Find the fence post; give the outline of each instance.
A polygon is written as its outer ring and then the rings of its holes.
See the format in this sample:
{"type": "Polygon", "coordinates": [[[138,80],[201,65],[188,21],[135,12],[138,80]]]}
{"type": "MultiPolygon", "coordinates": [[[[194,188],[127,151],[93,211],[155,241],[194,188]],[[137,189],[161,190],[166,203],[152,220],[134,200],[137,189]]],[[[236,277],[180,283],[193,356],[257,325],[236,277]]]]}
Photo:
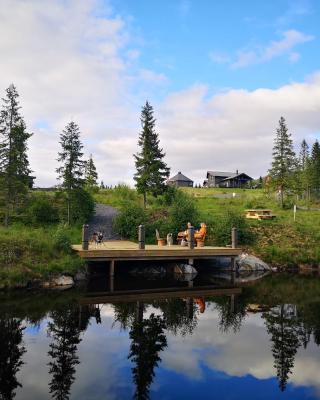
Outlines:
{"type": "Polygon", "coordinates": [[[145,226],[143,225],[139,225],[138,230],[138,235],[139,249],[145,249],[145,226]]]}
{"type": "Polygon", "coordinates": [[[82,249],[84,250],[88,250],[89,244],[89,225],[85,224],[82,227],[82,249]]]}
{"type": "Polygon", "coordinates": [[[188,245],[189,249],[193,249],[194,247],[194,228],[192,225],[189,229],[188,227],[188,245]]]}
{"type": "Polygon", "coordinates": [[[232,230],[231,236],[232,240],[232,248],[237,248],[238,246],[238,233],[237,228],[233,227],[232,230]]]}

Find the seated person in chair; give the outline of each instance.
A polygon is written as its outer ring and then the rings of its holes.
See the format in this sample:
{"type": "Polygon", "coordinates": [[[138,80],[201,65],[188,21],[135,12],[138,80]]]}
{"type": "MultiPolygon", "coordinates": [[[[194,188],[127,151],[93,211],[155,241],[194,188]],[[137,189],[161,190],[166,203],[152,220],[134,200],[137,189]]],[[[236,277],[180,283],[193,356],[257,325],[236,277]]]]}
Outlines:
{"type": "Polygon", "coordinates": [[[196,231],[195,232],[194,236],[196,240],[202,240],[202,242],[205,238],[206,234],[206,224],[202,222],[200,226],[200,229],[196,231]]]}
{"type": "Polygon", "coordinates": [[[191,222],[188,222],[187,225],[187,229],[184,231],[178,232],[177,239],[178,243],[181,242],[182,239],[187,239],[188,233],[188,229],[192,226],[191,222]]]}

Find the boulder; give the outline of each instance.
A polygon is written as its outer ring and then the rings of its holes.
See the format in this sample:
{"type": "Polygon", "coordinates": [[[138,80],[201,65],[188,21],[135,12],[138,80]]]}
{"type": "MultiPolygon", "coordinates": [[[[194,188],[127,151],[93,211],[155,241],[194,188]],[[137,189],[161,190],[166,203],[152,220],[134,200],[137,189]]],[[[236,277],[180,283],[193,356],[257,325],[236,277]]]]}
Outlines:
{"type": "Polygon", "coordinates": [[[50,286],[52,287],[57,286],[72,286],[74,285],[74,281],[72,277],[67,275],[61,275],[57,277],[52,279],[50,282],[50,286]]]}
{"type": "Polygon", "coordinates": [[[174,274],[197,274],[197,270],[191,265],[187,264],[175,264],[174,269],[174,274]]]}
{"type": "Polygon", "coordinates": [[[74,277],[74,281],[76,282],[85,281],[87,278],[86,273],[81,271],[78,271],[74,277]]]}
{"type": "Polygon", "coordinates": [[[267,264],[257,257],[243,253],[239,256],[235,260],[239,268],[238,270],[241,271],[270,271],[271,267],[267,264]]]}

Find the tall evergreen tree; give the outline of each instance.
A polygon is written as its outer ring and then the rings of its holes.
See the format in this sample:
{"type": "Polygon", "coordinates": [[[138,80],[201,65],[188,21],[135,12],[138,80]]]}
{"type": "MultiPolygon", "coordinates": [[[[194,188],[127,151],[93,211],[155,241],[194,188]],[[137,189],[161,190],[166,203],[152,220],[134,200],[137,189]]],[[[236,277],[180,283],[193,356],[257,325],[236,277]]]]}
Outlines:
{"type": "Polygon", "coordinates": [[[302,191],[307,199],[311,198],[310,197],[311,178],[310,161],[309,147],[304,138],[301,144],[299,156],[299,178],[301,185],[301,187],[302,191]]]}
{"type": "Polygon", "coordinates": [[[60,142],[62,149],[62,151],[58,153],[58,161],[63,164],[56,170],[58,174],[58,178],[61,182],[61,188],[66,192],[67,206],[67,221],[69,225],[71,221],[71,210],[72,194],[74,191],[83,187],[84,183],[83,172],[84,174],[84,161],[82,160],[83,152],[82,153],[83,146],[80,139],[80,131],[79,127],[75,122],[71,121],[66,127],[60,137],[60,142]]]}
{"type": "Polygon", "coordinates": [[[159,139],[158,135],[155,131],[155,123],[156,121],[153,115],[153,108],[147,101],[145,105],[142,109],[141,120],[142,130],[140,134],[138,144],[140,147],[140,152],[134,155],[136,168],[136,172],[134,178],[138,192],[143,194],[145,207],[146,205],[146,196],[149,191],[155,197],[165,191],[165,182],[169,175],[170,171],[163,159],[165,154],[159,146],[159,139]]]}
{"type": "Polygon", "coordinates": [[[274,142],[273,153],[273,159],[271,168],[269,172],[273,182],[276,186],[280,193],[281,206],[283,207],[284,203],[284,194],[288,189],[292,188],[294,181],[293,176],[296,169],[296,163],[295,154],[293,150],[293,145],[291,135],[288,131],[285,120],[282,116],[279,121],[279,126],[277,130],[276,137],[274,142]]]}
{"type": "Polygon", "coordinates": [[[318,141],[316,140],[312,147],[311,154],[311,174],[312,186],[316,194],[319,195],[320,189],[320,145],[318,141]]]}
{"type": "Polygon", "coordinates": [[[85,162],[85,185],[90,189],[96,187],[97,187],[98,174],[97,173],[96,166],[95,166],[91,153],[89,160],[85,162]]]}
{"type": "Polygon", "coordinates": [[[9,222],[10,216],[16,205],[23,201],[27,193],[29,182],[29,177],[30,171],[27,153],[27,140],[33,135],[27,132],[25,123],[20,113],[19,95],[13,83],[6,89],[6,98],[2,98],[3,104],[0,113],[0,188],[3,195],[2,201],[4,205],[4,224],[7,226],[9,222]]]}
{"type": "Polygon", "coordinates": [[[304,170],[306,168],[308,159],[309,157],[309,147],[304,138],[301,144],[299,156],[299,162],[302,170],[304,170]]]}

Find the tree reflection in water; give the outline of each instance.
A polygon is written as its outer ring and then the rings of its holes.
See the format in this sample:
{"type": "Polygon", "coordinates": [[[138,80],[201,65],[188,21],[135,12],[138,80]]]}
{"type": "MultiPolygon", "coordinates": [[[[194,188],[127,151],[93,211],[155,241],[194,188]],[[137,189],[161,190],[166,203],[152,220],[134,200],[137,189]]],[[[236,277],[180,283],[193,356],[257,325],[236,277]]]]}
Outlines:
{"type": "Polygon", "coordinates": [[[53,399],[60,400],[68,400],[71,386],[75,379],[74,375],[76,370],[75,368],[79,361],[77,354],[77,346],[81,341],[80,336],[81,328],[86,330],[87,324],[80,317],[79,307],[75,306],[71,306],[52,311],[50,315],[52,321],[48,322],[48,335],[53,338],[48,355],[53,359],[48,364],[50,367],[49,374],[52,374],[52,378],[49,384],[51,394],[53,399]]]}
{"type": "Polygon", "coordinates": [[[16,377],[17,374],[23,364],[22,357],[26,350],[24,346],[22,345],[23,331],[25,329],[22,325],[22,321],[18,319],[4,315],[5,316],[0,317],[0,398],[3,400],[12,400],[16,395],[15,390],[21,386],[16,377]]]}
{"type": "Polygon", "coordinates": [[[165,323],[161,316],[155,316],[153,312],[148,318],[144,319],[143,316],[143,305],[138,302],[137,303],[136,317],[131,327],[129,334],[131,341],[130,352],[128,357],[135,365],[132,370],[135,387],[134,399],[144,400],[149,399],[149,392],[151,384],[155,375],[155,369],[161,361],[159,354],[167,345],[167,340],[164,333],[165,323]]]}

